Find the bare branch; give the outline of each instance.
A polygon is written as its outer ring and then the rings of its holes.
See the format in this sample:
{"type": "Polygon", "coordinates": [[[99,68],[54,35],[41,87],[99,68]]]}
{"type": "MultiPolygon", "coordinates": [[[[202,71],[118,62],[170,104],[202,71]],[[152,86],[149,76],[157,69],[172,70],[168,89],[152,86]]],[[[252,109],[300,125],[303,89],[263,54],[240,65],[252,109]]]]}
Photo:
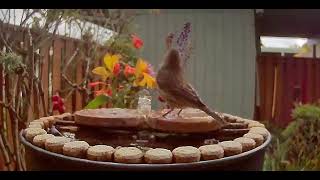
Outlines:
{"type": "Polygon", "coordinates": [[[84,81],[83,80],[84,86],[86,86],[89,74],[89,69],[91,61],[91,58],[86,58],[86,67],[84,81]]]}
{"type": "Polygon", "coordinates": [[[4,22],[5,19],[4,19],[6,17],[6,13],[5,15],[2,9],[1,11],[0,11],[3,17],[3,19],[2,19],[0,20],[4,22]]]}
{"type": "Polygon", "coordinates": [[[4,103],[3,101],[0,101],[0,105],[3,105],[1,106],[9,110],[10,111],[12,111],[14,115],[18,120],[22,121],[22,120],[19,116],[15,110],[12,105],[12,102],[8,103],[4,103]]]}
{"type": "Polygon", "coordinates": [[[38,42],[36,46],[35,44],[35,48],[37,49],[43,45],[44,43],[51,42],[56,34],[58,28],[62,21],[63,13],[56,22],[54,30],[51,36],[47,37],[43,40],[39,42],[38,41],[45,35],[47,36],[49,33],[49,24],[47,25],[48,29],[42,32],[42,34],[38,37],[39,38],[35,41],[38,42]]]}
{"type": "Polygon", "coordinates": [[[14,14],[13,12],[14,18],[14,26],[16,23],[16,10],[14,8],[14,14]]]}
{"type": "Polygon", "coordinates": [[[9,10],[8,13],[9,13],[8,18],[8,24],[10,24],[11,16],[11,10],[9,10]]]}
{"type": "Polygon", "coordinates": [[[79,48],[77,48],[73,54],[69,59],[64,67],[63,71],[61,72],[65,73],[67,69],[67,68],[70,64],[75,58],[79,51],[79,48]]]}
{"type": "Polygon", "coordinates": [[[5,22],[8,12],[9,14],[10,9],[8,9],[4,15],[3,11],[1,11],[2,14],[4,19],[1,21],[4,23],[8,23],[10,21],[6,22],[5,22]]]}
{"type": "Polygon", "coordinates": [[[62,74],[63,79],[69,84],[67,85],[70,85],[73,89],[77,89],[79,91],[85,91],[85,88],[82,87],[75,83],[74,83],[70,80],[69,80],[65,74],[62,74]]]}
{"type": "Polygon", "coordinates": [[[29,8],[25,18],[20,24],[21,28],[35,13],[39,12],[39,10],[35,9],[37,10],[33,10],[30,14],[29,12],[29,8]]]}
{"type": "Polygon", "coordinates": [[[45,102],[44,94],[42,84],[39,80],[38,85],[38,86],[40,93],[39,91],[40,94],[42,106],[44,114],[44,116],[48,116],[48,112],[45,104],[45,102]]]}
{"type": "Polygon", "coordinates": [[[3,35],[0,31],[0,37],[3,43],[7,49],[9,49],[10,52],[14,52],[13,51],[11,47],[8,43],[3,36],[3,35]]]}
{"type": "Polygon", "coordinates": [[[23,23],[23,18],[25,14],[25,11],[27,10],[23,9],[22,11],[21,20],[20,18],[20,23],[19,23],[21,27],[22,21],[23,23]]]}
{"type": "Polygon", "coordinates": [[[23,170],[22,164],[21,161],[22,161],[20,152],[20,148],[19,135],[18,119],[16,118],[14,118],[13,121],[13,131],[14,129],[13,135],[14,141],[15,153],[17,164],[17,169],[19,170],[23,170]]]}
{"type": "Polygon", "coordinates": [[[36,47],[35,45],[36,49],[37,49],[42,46],[44,46],[42,45],[48,42],[51,42],[54,38],[54,37],[56,34],[59,24],[57,23],[53,32],[51,36],[47,37],[43,40],[41,42],[37,43],[36,47]]]}
{"type": "Polygon", "coordinates": [[[29,45],[32,46],[33,44],[33,38],[31,33],[30,28],[28,28],[28,32],[27,30],[29,37],[29,45]]]}
{"type": "Polygon", "coordinates": [[[10,156],[9,157],[10,160],[14,160],[15,156],[12,150],[9,145],[8,139],[6,139],[6,137],[3,131],[2,130],[0,131],[1,137],[2,139],[5,147],[7,151],[10,156]]]}
{"type": "MultiPolygon", "coordinates": [[[[9,171],[10,166],[9,168],[9,166],[11,162],[8,150],[6,149],[3,141],[3,137],[1,134],[0,140],[0,149],[2,153],[1,153],[3,156],[4,161],[5,159],[5,165],[9,171]]],[[[1,133],[2,135],[2,132],[0,132],[1,133]]]]}

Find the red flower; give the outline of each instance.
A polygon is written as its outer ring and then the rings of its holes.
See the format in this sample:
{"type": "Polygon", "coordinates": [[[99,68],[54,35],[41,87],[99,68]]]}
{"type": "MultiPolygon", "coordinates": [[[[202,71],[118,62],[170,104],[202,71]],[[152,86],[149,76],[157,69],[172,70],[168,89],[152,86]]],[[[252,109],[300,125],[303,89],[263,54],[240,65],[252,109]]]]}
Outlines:
{"type": "Polygon", "coordinates": [[[113,90],[109,89],[105,92],[110,96],[112,96],[112,91],[113,90]]]}
{"type": "Polygon", "coordinates": [[[126,65],[124,71],[125,76],[129,77],[127,76],[131,75],[135,73],[135,68],[131,67],[130,65],[126,65]]]}
{"type": "Polygon", "coordinates": [[[159,95],[158,100],[161,102],[165,102],[165,100],[160,96],[159,95]]]}
{"type": "Polygon", "coordinates": [[[116,63],[114,66],[113,73],[116,77],[120,72],[120,63],[116,63]]]}
{"type": "Polygon", "coordinates": [[[100,81],[96,82],[93,82],[89,83],[89,85],[92,89],[93,88],[98,85],[101,84],[106,84],[103,82],[98,82],[100,81]]]}
{"type": "Polygon", "coordinates": [[[58,110],[60,114],[66,113],[65,112],[66,109],[65,106],[60,106],[58,110]]]}
{"type": "Polygon", "coordinates": [[[59,109],[59,105],[60,106],[58,102],[57,101],[53,101],[53,110],[55,110],[59,109]]]}
{"type": "Polygon", "coordinates": [[[137,36],[136,35],[132,35],[132,42],[134,46],[136,49],[140,49],[143,45],[143,41],[137,36]]]}
{"type": "Polygon", "coordinates": [[[64,99],[62,98],[57,94],[58,95],[53,95],[52,98],[53,107],[53,111],[59,111],[60,114],[64,113],[66,108],[65,109],[64,103],[64,99]]]}
{"type": "Polygon", "coordinates": [[[103,94],[107,96],[112,96],[112,92],[111,89],[103,89],[101,90],[95,91],[95,96],[99,96],[99,95],[103,94]]]}
{"type": "Polygon", "coordinates": [[[59,95],[53,95],[52,97],[52,101],[58,101],[60,97],[59,95]]]}

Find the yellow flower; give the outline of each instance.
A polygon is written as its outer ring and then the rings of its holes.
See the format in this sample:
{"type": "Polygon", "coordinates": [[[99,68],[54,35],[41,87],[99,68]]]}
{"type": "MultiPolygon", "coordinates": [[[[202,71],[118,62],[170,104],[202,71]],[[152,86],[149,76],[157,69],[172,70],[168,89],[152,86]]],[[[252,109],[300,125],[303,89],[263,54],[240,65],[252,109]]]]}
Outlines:
{"type": "Polygon", "coordinates": [[[141,87],[147,86],[149,88],[154,88],[156,86],[156,82],[154,78],[149,73],[148,65],[145,61],[140,58],[137,62],[136,67],[135,75],[136,79],[134,82],[134,86],[143,86],[141,87]]]}
{"type": "Polygon", "coordinates": [[[102,79],[104,81],[109,77],[111,76],[114,70],[115,65],[118,63],[121,56],[117,54],[115,55],[106,54],[103,59],[104,63],[105,66],[101,66],[97,67],[96,68],[92,70],[92,73],[99,75],[102,79]]]}
{"type": "Polygon", "coordinates": [[[120,58],[121,58],[121,55],[111,55],[107,54],[104,58],[104,62],[106,66],[109,70],[110,71],[112,72],[114,68],[115,64],[117,64],[118,63],[120,58]]]}

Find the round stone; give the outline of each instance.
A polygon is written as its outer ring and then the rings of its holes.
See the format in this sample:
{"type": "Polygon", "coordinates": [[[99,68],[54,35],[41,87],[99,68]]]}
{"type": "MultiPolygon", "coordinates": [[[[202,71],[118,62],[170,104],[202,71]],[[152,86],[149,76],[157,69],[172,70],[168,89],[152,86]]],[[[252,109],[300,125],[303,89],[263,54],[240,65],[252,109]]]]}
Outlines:
{"type": "Polygon", "coordinates": [[[201,156],[203,160],[210,160],[219,159],[224,157],[224,151],[222,147],[220,145],[216,144],[211,144],[213,145],[206,145],[199,147],[200,153],[201,151],[201,156]]]}
{"type": "Polygon", "coordinates": [[[45,126],[43,122],[38,120],[33,120],[35,121],[31,121],[29,124],[29,126],[32,125],[37,125],[35,126],[41,125],[41,129],[42,127],[44,130],[45,126]]]}
{"type": "Polygon", "coordinates": [[[256,144],[256,143],[253,139],[244,137],[240,137],[233,140],[236,142],[239,142],[242,146],[242,150],[243,152],[248,151],[255,148],[256,144]]]}
{"type": "Polygon", "coordinates": [[[146,152],[144,158],[145,156],[145,161],[150,164],[168,164],[172,162],[172,158],[173,156],[170,150],[162,148],[154,148],[156,149],[151,149],[146,152]]]}
{"type": "Polygon", "coordinates": [[[255,121],[256,122],[251,122],[248,124],[248,128],[257,127],[263,127],[264,129],[265,125],[259,122],[255,121]]]}
{"type": "Polygon", "coordinates": [[[87,158],[91,160],[100,161],[112,161],[113,159],[113,155],[115,151],[115,149],[113,147],[105,145],[94,145],[96,146],[89,147],[89,149],[87,151],[87,158]]]}
{"type": "Polygon", "coordinates": [[[196,162],[200,161],[201,155],[200,150],[196,148],[191,146],[183,146],[175,148],[172,152],[174,160],[177,163],[185,163],[196,162]]]}
{"type": "Polygon", "coordinates": [[[73,142],[68,142],[64,144],[63,149],[63,154],[69,156],[75,157],[82,158],[86,157],[87,149],[89,148],[89,144],[87,142],[83,141],[71,141],[73,142]]]}
{"type": "Polygon", "coordinates": [[[70,142],[72,141],[70,140],[72,139],[68,138],[62,136],[58,136],[60,137],[55,137],[47,139],[45,142],[45,148],[49,151],[61,154],[63,153],[63,147],[65,143],[70,142]]]}
{"type": "Polygon", "coordinates": [[[143,152],[139,149],[135,147],[122,147],[118,149],[117,149],[114,154],[114,158],[115,162],[122,163],[135,164],[142,163],[143,157],[143,152]]]}
{"type": "Polygon", "coordinates": [[[239,142],[231,141],[224,141],[218,144],[221,145],[224,150],[224,155],[227,156],[231,156],[242,153],[242,146],[239,142]]]}
{"type": "Polygon", "coordinates": [[[256,143],[256,147],[262,145],[264,141],[264,137],[262,135],[253,133],[248,133],[242,136],[244,137],[253,139],[256,143]]]}
{"type": "Polygon", "coordinates": [[[25,136],[26,138],[29,142],[33,142],[33,138],[38,135],[43,134],[47,134],[47,133],[44,129],[40,128],[28,128],[26,129],[25,130],[25,136]]]}
{"type": "Polygon", "coordinates": [[[45,142],[47,139],[55,137],[54,135],[50,134],[40,134],[42,135],[38,135],[33,138],[33,144],[39,147],[44,148],[45,148],[45,142]]]}
{"type": "Polygon", "coordinates": [[[253,133],[262,135],[264,138],[265,140],[268,136],[268,134],[269,134],[267,129],[262,127],[252,127],[251,129],[250,127],[249,133],[253,133]]]}
{"type": "Polygon", "coordinates": [[[39,128],[43,129],[43,125],[42,127],[41,123],[35,122],[36,123],[29,124],[28,128],[39,128]]]}

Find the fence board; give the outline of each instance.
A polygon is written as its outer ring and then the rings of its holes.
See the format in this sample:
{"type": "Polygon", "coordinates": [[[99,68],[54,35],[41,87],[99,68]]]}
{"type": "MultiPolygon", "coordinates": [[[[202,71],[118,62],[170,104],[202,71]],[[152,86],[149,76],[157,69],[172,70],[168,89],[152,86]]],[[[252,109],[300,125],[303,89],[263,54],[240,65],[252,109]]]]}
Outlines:
{"type": "MultiPolygon", "coordinates": [[[[52,90],[53,94],[59,90],[61,90],[61,56],[62,50],[64,46],[63,41],[59,40],[61,39],[57,39],[54,41],[53,48],[53,55],[52,72],[52,90]]],[[[57,114],[57,112],[52,112],[55,114],[57,114]]]]}
{"type": "MultiPolygon", "coordinates": [[[[76,83],[79,84],[83,81],[84,75],[84,69],[83,64],[84,66],[83,60],[84,62],[83,56],[82,58],[79,54],[76,59],[77,64],[76,69],[76,83]]],[[[78,111],[76,110],[81,110],[83,106],[83,98],[82,94],[78,91],[76,93],[76,99],[75,103],[76,105],[75,110],[78,111]]]]}
{"type": "MultiPolygon", "coordinates": [[[[7,135],[8,139],[9,147],[11,150],[11,152],[14,152],[14,145],[13,132],[14,134],[13,127],[13,119],[11,119],[8,109],[6,107],[5,112],[5,116],[7,135]]],[[[4,80],[5,85],[4,88],[5,89],[8,87],[8,89],[12,88],[12,83],[10,81],[8,74],[6,74],[4,80]]],[[[6,90],[4,94],[4,98],[5,100],[7,96],[8,98],[8,94],[6,94],[6,90]]],[[[8,103],[7,101],[6,103],[8,103]]]]}
{"type": "Polygon", "coordinates": [[[284,109],[284,113],[282,121],[281,120],[280,125],[283,125],[288,122],[291,117],[290,118],[291,111],[293,107],[293,104],[296,98],[300,100],[300,90],[298,85],[297,87],[297,74],[296,70],[297,64],[296,60],[289,58],[286,59],[287,63],[287,69],[284,93],[286,93],[286,96],[284,96],[284,103],[283,105],[284,109]]]}
{"type": "MultiPolygon", "coordinates": [[[[49,79],[49,71],[48,67],[49,63],[49,48],[51,47],[45,47],[40,50],[41,59],[42,63],[42,75],[41,73],[42,86],[44,95],[45,103],[45,107],[48,113],[48,101],[49,79]]],[[[40,116],[44,116],[45,115],[45,111],[44,113],[42,107],[41,109],[40,116]]],[[[42,104],[42,99],[41,101],[41,106],[42,104]]]]}
{"type": "MultiPolygon", "coordinates": [[[[67,91],[64,91],[63,95],[65,98],[65,103],[66,111],[68,112],[72,112],[73,110],[73,106],[72,104],[73,100],[73,96],[74,92],[71,92],[72,90],[71,86],[65,81],[63,81],[63,89],[67,91]]],[[[65,41],[65,54],[63,58],[63,64],[66,65],[73,54],[74,52],[75,47],[74,46],[74,42],[72,41],[65,41]]],[[[73,81],[73,72],[75,60],[73,60],[72,63],[70,63],[65,74],[70,81],[73,81]]]]}
{"type": "Polygon", "coordinates": [[[263,56],[261,56],[258,60],[258,82],[260,89],[259,87],[260,93],[260,109],[259,107],[260,112],[259,115],[262,120],[265,116],[265,84],[265,66],[265,60],[263,56]]]}
{"type": "MultiPolygon", "coordinates": [[[[3,96],[4,98],[3,91],[3,87],[4,89],[3,83],[4,85],[3,72],[3,68],[1,64],[0,65],[0,101],[3,101],[3,96]]],[[[4,119],[4,115],[2,106],[0,104],[0,120],[1,118],[0,125],[0,129],[2,129],[4,121],[1,120],[4,119]]]]}
{"type": "Polygon", "coordinates": [[[274,56],[272,59],[269,59],[270,63],[265,64],[266,68],[265,77],[266,77],[265,94],[265,119],[263,120],[272,120],[272,113],[269,112],[272,112],[273,97],[274,85],[274,78],[275,66],[274,62],[275,62],[274,56]]]}
{"type": "MultiPolygon", "coordinates": [[[[72,79],[71,77],[72,82],[76,83],[77,81],[77,70],[78,56],[75,56],[73,61],[72,62],[71,68],[73,69],[71,71],[72,75],[72,79]]],[[[76,103],[77,93],[77,89],[74,89],[73,93],[72,94],[72,103],[71,101],[72,107],[72,112],[75,112],[76,110],[76,103]]],[[[74,41],[70,41],[72,42],[72,47],[71,56],[75,53],[77,45],[78,44],[74,41]]]]}
{"type": "Polygon", "coordinates": [[[281,123],[281,121],[283,114],[283,108],[282,103],[284,99],[285,95],[284,91],[284,82],[286,82],[284,76],[285,78],[286,70],[286,61],[282,59],[281,58],[278,62],[277,67],[278,68],[277,75],[277,81],[276,86],[277,84],[275,95],[275,109],[274,122],[277,124],[281,123]]]}
{"type": "Polygon", "coordinates": [[[285,57],[266,55],[262,55],[257,58],[258,66],[259,85],[260,91],[260,110],[261,120],[267,120],[272,121],[281,126],[285,126],[291,122],[291,113],[295,102],[312,103],[316,101],[320,98],[320,59],[304,58],[285,57]],[[271,116],[274,110],[274,117],[271,116]],[[276,87],[273,87],[275,83],[276,87]],[[276,107],[272,107],[273,104],[276,107]]]}
{"type": "Polygon", "coordinates": [[[316,78],[315,82],[316,86],[315,90],[316,92],[315,94],[317,95],[315,95],[317,99],[320,99],[320,62],[318,61],[315,65],[316,68],[314,69],[316,69],[315,74],[315,80],[316,78]]]}
{"type": "Polygon", "coordinates": [[[315,92],[314,87],[315,89],[315,83],[312,83],[315,81],[314,76],[314,72],[315,74],[314,70],[315,70],[312,65],[313,63],[313,61],[309,61],[311,60],[307,61],[306,62],[306,66],[305,64],[306,72],[306,81],[305,83],[309,85],[306,91],[307,96],[306,99],[307,102],[313,102],[315,99],[315,92]]]}
{"type": "Polygon", "coordinates": [[[305,75],[305,66],[306,62],[305,59],[297,59],[297,66],[296,64],[297,72],[297,84],[301,89],[300,100],[302,103],[306,103],[306,91],[307,93],[306,89],[308,88],[306,84],[305,83],[306,78],[305,75]]]}

